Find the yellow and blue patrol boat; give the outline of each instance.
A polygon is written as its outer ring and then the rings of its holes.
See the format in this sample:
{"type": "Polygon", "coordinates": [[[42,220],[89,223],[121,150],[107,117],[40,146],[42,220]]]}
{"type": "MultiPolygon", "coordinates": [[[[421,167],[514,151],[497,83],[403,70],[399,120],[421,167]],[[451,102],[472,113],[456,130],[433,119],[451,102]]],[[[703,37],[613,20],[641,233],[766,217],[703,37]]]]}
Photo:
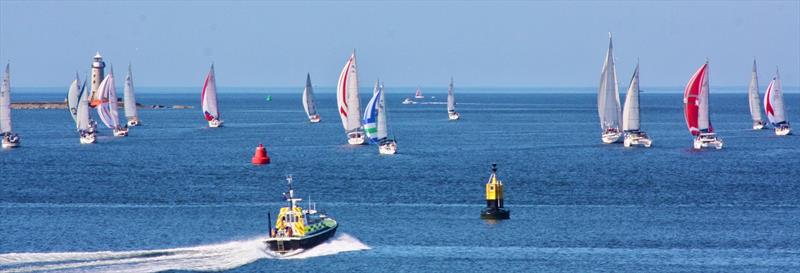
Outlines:
{"type": "Polygon", "coordinates": [[[322,243],[334,236],[338,226],[337,221],[329,217],[324,213],[317,211],[314,204],[309,204],[308,210],[301,208],[298,204],[302,199],[294,197],[292,186],[292,176],[287,176],[288,192],[284,193],[284,197],[288,203],[288,207],[282,207],[277,217],[274,228],[270,226],[270,234],[265,243],[270,250],[279,254],[285,254],[297,250],[304,250],[309,249],[322,243]]]}

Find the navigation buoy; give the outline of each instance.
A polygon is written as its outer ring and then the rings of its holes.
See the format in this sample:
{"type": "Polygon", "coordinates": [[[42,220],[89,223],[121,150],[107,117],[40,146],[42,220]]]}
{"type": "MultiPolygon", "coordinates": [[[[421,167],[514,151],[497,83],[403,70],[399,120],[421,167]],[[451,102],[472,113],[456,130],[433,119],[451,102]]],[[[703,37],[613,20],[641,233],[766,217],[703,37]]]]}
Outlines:
{"type": "Polygon", "coordinates": [[[257,165],[269,164],[270,163],[270,159],[265,148],[264,148],[263,144],[258,144],[260,145],[256,148],[254,156],[252,158],[252,164],[257,165]]]}
{"type": "Polygon", "coordinates": [[[488,181],[485,186],[485,190],[487,206],[481,211],[481,219],[500,220],[510,218],[510,211],[504,208],[504,204],[503,183],[498,179],[496,174],[497,170],[496,164],[492,164],[492,172],[488,181]]]}

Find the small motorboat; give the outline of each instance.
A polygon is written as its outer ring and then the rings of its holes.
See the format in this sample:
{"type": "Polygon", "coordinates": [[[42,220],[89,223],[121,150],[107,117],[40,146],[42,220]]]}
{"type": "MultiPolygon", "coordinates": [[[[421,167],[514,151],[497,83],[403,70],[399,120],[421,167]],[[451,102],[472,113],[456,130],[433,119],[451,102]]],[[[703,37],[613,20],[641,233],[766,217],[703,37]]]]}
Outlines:
{"type": "Polygon", "coordinates": [[[297,251],[307,250],[324,242],[335,235],[338,225],[337,221],[322,212],[317,211],[314,204],[309,204],[308,210],[301,208],[298,204],[302,199],[294,197],[292,186],[292,176],[287,176],[288,192],[283,194],[289,205],[281,208],[277,217],[274,228],[270,226],[270,233],[265,242],[269,250],[280,255],[285,255],[288,253],[300,253],[297,251]]]}

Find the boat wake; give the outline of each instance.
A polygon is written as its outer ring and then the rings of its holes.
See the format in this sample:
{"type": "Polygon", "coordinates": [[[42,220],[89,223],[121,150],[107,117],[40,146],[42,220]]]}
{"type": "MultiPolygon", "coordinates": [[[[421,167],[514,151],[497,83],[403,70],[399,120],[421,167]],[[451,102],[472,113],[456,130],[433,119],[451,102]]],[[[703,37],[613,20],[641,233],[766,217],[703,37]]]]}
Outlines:
{"type": "Polygon", "coordinates": [[[68,252],[52,253],[16,253],[0,254],[0,272],[35,272],[42,271],[75,272],[91,271],[96,272],[156,272],[170,270],[216,271],[231,269],[245,265],[261,259],[302,259],[337,254],[337,253],[370,249],[370,247],[348,234],[340,234],[330,240],[311,249],[290,255],[279,255],[268,252],[263,242],[265,238],[261,237],[245,240],[181,248],[151,250],[131,251],[68,252]]]}

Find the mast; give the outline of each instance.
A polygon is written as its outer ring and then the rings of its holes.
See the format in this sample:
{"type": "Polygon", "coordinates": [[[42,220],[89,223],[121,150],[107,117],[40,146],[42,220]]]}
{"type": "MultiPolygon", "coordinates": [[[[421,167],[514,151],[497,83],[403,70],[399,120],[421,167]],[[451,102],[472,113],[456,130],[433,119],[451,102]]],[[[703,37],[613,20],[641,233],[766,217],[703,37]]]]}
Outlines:
{"type": "Polygon", "coordinates": [[[212,63],[211,67],[206,77],[201,95],[201,99],[202,109],[205,119],[209,121],[216,119],[220,119],[220,114],[218,109],[217,102],[216,82],[215,77],[214,64],[212,63]]]}
{"type": "Polygon", "coordinates": [[[639,85],[639,64],[637,63],[630,84],[629,88],[626,95],[626,99],[623,112],[623,131],[627,132],[632,131],[638,131],[640,128],[640,107],[639,100],[640,102],[639,85]]]}
{"type": "Polygon", "coordinates": [[[451,77],[448,89],[447,106],[447,108],[448,112],[455,112],[455,105],[454,90],[453,77],[451,77]]]}
{"type": "Polygon", "coordinates": [[[131,65],[129,62],[128,71],[125,79],[124,94],[124,106],[125,116],[130,119],[133,118],[137,118],[138,116],[136,100],[134,93],[134,89],[132,77],[132,72],[131,65]]]}
{"type": "Polygon", "coordinates": [[[600,123],[601,127],[604,131],[610,128],[619,128],[620,122],[620,101],[613,54],[613,47],[611,33],[609,33],[609,44],[603,67],[601,74],[600,86],[598,92],[598,111],[600,119],[600,123]]]}
{"type": "Polygon", "coordinates": [[[760,111],[760,97],[758,89],[758,82],[756,61],[754,58],[753,62],[751,78],[748,91],[749,103],[750,111],[753,122],[762,122],[762,117],[760,111]]]}
{"type": "Polygon", "coordinates": [[[10,101],[10,64],[7,64],[2,78],[2,84],[0,87],[0,133],[12,132],[11,116],[10,101]]]}

